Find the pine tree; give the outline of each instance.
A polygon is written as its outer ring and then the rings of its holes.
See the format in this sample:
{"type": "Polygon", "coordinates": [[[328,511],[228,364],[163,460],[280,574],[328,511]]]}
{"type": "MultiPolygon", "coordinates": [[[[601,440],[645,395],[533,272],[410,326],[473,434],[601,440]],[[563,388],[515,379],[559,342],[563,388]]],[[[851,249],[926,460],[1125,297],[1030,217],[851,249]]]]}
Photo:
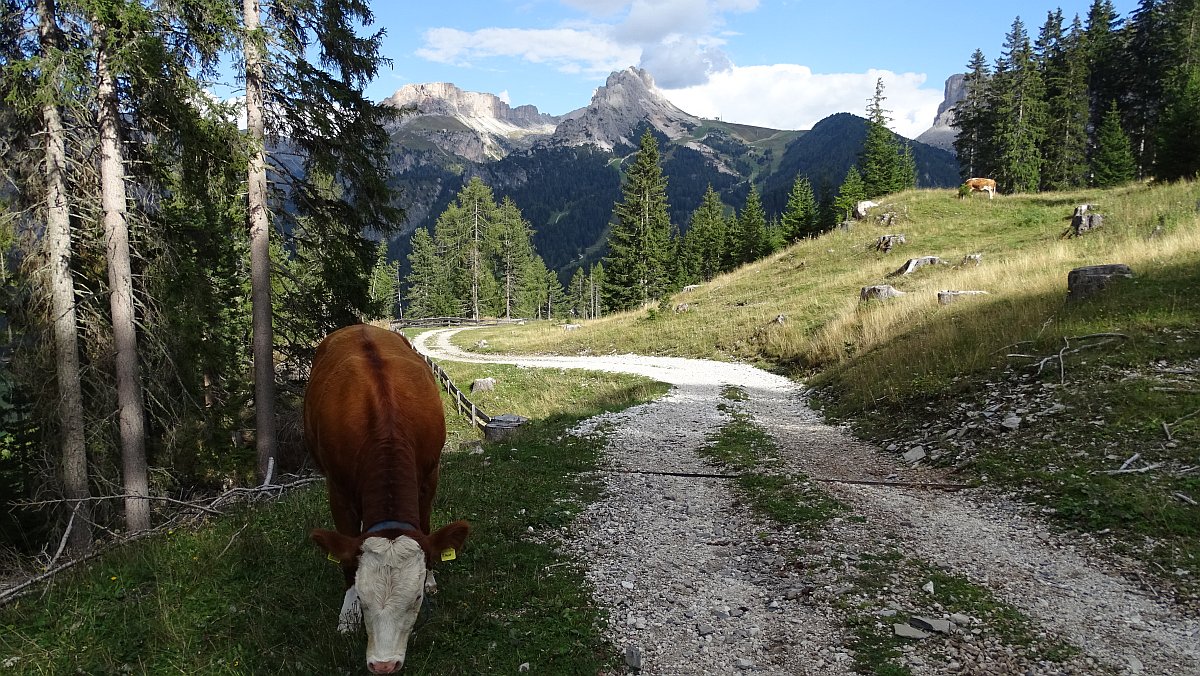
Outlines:
{"type": "Polygon", "coordinates": [[[744,265],[759,259],[767,253],[769,244],[767,238],[765,214],[756,188],[751,184],[746,200],[737,220],[737,247],[733,253],[736,257],[737,265],[744,265]]]}
{"type": "Polygon", "coordinates": [[[1046,113],[1044,98],[1044,87],[1033,57],[1033,51],[1022,21],[1017,17],[1006,39],[1004,56],[998,62],[994,78],[997,155],[996,178],[999,190],[1003,192],[1033,192],[1039,189],[1042,160],[1039,148],[1045,133],[1046,113]]]}
{"type": "Polygon", "coordinates": [[[450,275],[447,265],[447,257],[440,255],[433,238],[425,228],[418,228],[411,237],[409,258],[410,272],[407,278],[408,288],[406,296],[408,303],[406,315],[412,318],[454,316],[461,312],[461,307],[450,291],[450,275]]]}
{"type": "Polygon", "coordinates": [[[883,107],[883,79],[878,77],[874,95],[867,108],[868,129],[861,158],[863,181],[866,197],[872,199],[913,186],[905,175],[900,144],[896,136],[886,125],[891,121],[883,107]]]}
{"type": "Polygon", "coordinates": [[[602,301],[602,294],[604,285],[605,271],[602,263],[598,262],[590,269],[588,277],[588,283],[590,303],[590,317],[602,317],[606,309],[602,301]]]}
{"type": "Polygon", "coordinates": [[[587,285],[587,277],[582,266],[575,269],[570,282],[568,290],[571,306],[571,315],[579,319],[589,319],[589,301],[587,285]]]}
{"type": "Polygon", "coordinates": [[[839,189],[834,202],[835,217],[838,222],[843,222],[851,218],[858,203],[866,199],[865,187],[861,175],[856,166],[851,166],[844,180],[839,189]]]}
{"type": "Polygon", "coordinates": [[[817,221],[817,207],[811,184],[806,176],[797,175],[792,187],[782,219],[781,229],[786,242],[791,243],[803,238],[815,237],[820,231],[817,221]]]}
{"type": "Polygon", "coordinates": [[[961,177],[965,180],[972,177],[988,176],[994,173],[993,129],[994,125],[990,107],[991,91],[991,73],[982,50],[976,49],[968,66],[968,72],[964,78],[965,98],[954,107],[954,125],[958,131],[954,145],[959,162],[961,177]]]}
{"type": "Polygon", "coordinates": [[[1089,128],[1092,134],[1089,147],[1095,147],[1097,134],[1106,111],[1112,101],[1119,101],[1122,94],[1121,90],[1122,52],[1119,31],[1122,23],[1114,8],[1111,0],[1093,0],[1088,12],[1083,42],[1083,50],[1087,61],[1088,89],[1090,101],[1089,128]]]}
{"type": "Polygon", "coordinates": [[[1141,0],[1122,30],[1123,53],[1121,90],[1124,96],[1121,100],[1122,126],[1129,131],[1139,176],[1144,176],[1154,164],[1159,117],[1164,105],[1164,96],[1170,65],[1169,33],[1165,0],[1141,0]]]}
{"type": "Polygon", "coordinates": [[[1168,89],[1167,102],[1159,129],[1160,137],[1158,154],[1156,159],[1155,172],[1159,179],[1170,181],[1196,178],[1200,173],[1200,63],[1194,63],[1184,75],[1176,76],[1181,79],[1168,89]]]}
{"type": "Polygon", "coordinates": [[[1083,28],[1077,15],[1068,33],[1063,34],[1061,11],[1049,14],[1038,41],[1038,55],[1045,84],[1047,107],[1054,113],[1048,116],[1041,152],[1044,161],[1041,176],[1041,188],[1049,190],[1062,190],[1085,185],[1087,172],[1087,136],[1088,108],[1086,59],[1082,46],[1083,28]]]}
{"type": "Polygon", "coordinates": [[[615,310],[629,309],[661,297],[670,285],[669,247],[671,231],[666,194],[666,180],[662,175],[657,141],[648,128],[641,138],[639,150],[622,188],[623,201],[614,206],[614,219],[608,239],[608,254],[605,258],[606,268],[605,305],[615,310]]]}
{"type": "Polygon", "coordinates": [[[1097,135],[1097,147],[1092,160],[1092,184],[1097,187],[1111,187],[1131,181],[1136,175],[1137,167],[1128,136],[1121,127],[1120,114],[1117,104],[1113,102],[1103,119],[1097,135]]]}
{"type": "Polygon", "coordinates": [[[525,275],[529,260],[536,255],[532,242],[533,230],[511,198],[505,197],[496,212],[496,221],[494,238],[495,254],[494,267],[498,276],[498,285],[501,302],[497,313],[506,318],[513,317],[519,302],[523,289],[529,282],[525,275]]]}
{"type": "Polygon", "coordinates": [[[378,244],[375,264],[371,271],[369,291],[371,313],[367,316],[371,319],[381,318],[390,320],[394,317],[395,307],[398,301],[399,269],[399,262],[388,260],[388,242],[384,240],[378,244]]]}

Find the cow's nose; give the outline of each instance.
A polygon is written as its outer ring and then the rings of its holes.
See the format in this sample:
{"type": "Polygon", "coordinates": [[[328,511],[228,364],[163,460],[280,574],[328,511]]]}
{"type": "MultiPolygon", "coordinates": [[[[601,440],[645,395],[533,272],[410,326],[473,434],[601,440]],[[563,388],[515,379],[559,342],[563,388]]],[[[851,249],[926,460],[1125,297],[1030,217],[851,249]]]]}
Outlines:
{"type": "Polygon", "coordinates": [[[368,667],[369,671],[374,674],[390,674],[395,672],[400,668],[401,664],[399,661],[383,662],[372,662],[368,661],[368,667]]]}

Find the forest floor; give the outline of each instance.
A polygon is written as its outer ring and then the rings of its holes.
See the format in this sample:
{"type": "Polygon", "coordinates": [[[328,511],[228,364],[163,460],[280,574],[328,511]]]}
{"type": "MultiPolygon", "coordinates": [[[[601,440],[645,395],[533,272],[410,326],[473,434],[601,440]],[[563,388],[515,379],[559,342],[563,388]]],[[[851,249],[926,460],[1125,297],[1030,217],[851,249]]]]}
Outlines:
{"type": "Polygon", "coordinates": [[[563,549],[584,563],[595,600],[607,608],[609,638],[624,651],[626,665],[648,675],[745,671],[786,674],[888,674],[1103,673],[1200,674],[1200,622],[1183,606],[1158,598],[1128,561],[1119,565],[1080,539],[1051,526],[1036,509],[994,489],[965,484],[942,469],[914,466],[825,422],[807,405],[801,384],[750,366],[693,359],[623,355],[599,357],[518,357],[464,352],[450,343],[456,329],[423,333],[414,343],[436,359],[515,364],[524,367],[594,370],[640,374],[674,386],[665,398],[587,420],[573,432],[580,435],[603,433],[606,442],[598,477],[605,489],[602,497],[556,535],[563,549]]]}

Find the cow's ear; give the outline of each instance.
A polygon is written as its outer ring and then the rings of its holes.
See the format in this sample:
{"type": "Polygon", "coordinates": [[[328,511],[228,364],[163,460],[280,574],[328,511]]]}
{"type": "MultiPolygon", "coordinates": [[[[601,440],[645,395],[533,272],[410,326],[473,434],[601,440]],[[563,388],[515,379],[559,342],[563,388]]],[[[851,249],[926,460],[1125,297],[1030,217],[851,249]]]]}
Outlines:
{"type": "Polygon", "coordinates": [[[460,520],[444,526],[429,536],[427,540],[427,552],[430,562],[436,562],[440,560],[450,560],[442,556],[454,556],[458,550],[461,550],[468,536],[469,526],[467,522],[460,520]]]}
{"type": "Polygon", "coordinates": [[[311,539],[332,557],[343,563],[351,562],[358,556],[360,545],[359,539],[350,537],[335,531],[320,529],[313,529],[310,535],[311,539]]]}

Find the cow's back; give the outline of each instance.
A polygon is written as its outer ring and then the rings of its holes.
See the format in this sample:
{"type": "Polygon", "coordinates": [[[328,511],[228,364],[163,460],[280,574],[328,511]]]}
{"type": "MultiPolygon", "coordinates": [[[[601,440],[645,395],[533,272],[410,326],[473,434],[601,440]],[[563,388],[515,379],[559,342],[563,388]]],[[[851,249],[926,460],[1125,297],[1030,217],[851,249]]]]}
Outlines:
{"type": "Polygon", "coordinates": [[[380,443],[400,438],[414,451],[418,472],[436,467],[445,438],[445,422],[438,387],[428,366],[402,335],[365,324],[341,329],[327,336],[317,349],[304,402],[304,414],[306,443],[318,467],[333,481],[353,481],[359,463],[373,459],[358,457],[379,448],[380,443]]]}

